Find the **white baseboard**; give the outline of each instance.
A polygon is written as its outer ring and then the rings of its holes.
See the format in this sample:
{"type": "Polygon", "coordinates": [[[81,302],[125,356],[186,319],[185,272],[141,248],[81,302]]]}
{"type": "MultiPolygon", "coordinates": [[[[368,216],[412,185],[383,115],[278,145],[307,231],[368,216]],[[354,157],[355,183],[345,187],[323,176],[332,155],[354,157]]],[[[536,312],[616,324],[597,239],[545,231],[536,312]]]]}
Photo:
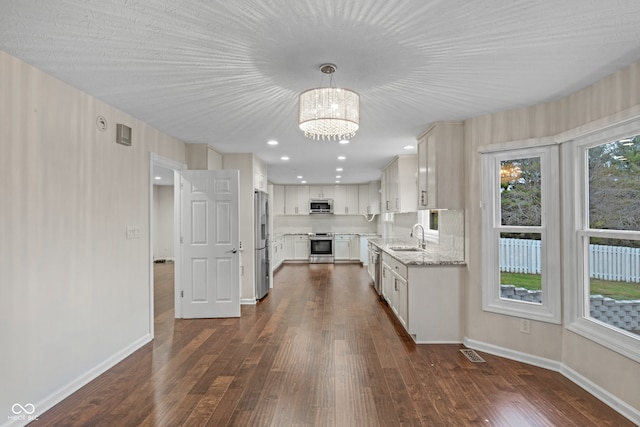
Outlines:
{"type": "Polygon", "coordinates": [[[608,391],[562,363],[557,361],[528,354],[470,339],[465,337],[463,343],[469,348],[524,363],[558,372],[628,419],[635,424],[640,425],[640,410],[631,406],[615,396],[608,391]]]}
{"type": "Polygon", "coordinates": [[[567,366],[563,365],[560,373],[590,393],[635,424],[640,426],[640,410],[637,409],[629,405],[606,390],[567,366]]]}
{"type": "Polygon", "coordinates": [[[248,298],[244,298],[240,300],[240,304],[243,305],[255,305],[257,304],[257,300],[256,299],[248,298]]]}
{"type": "MultiPolygon", "coordinates": [[[[146,334],[93,368],[38,402],[34,403],[37,412],[32,415],[42,414],[53,407],[90,382],[126,358],[146,344],[150,342],[152,338],[150,334],[146,334]]],[[[29,421],[21,420],[12,420],[8,419],[6,424],[2,424],[2,427],[17,426],[24,426],[29,421]]]]}

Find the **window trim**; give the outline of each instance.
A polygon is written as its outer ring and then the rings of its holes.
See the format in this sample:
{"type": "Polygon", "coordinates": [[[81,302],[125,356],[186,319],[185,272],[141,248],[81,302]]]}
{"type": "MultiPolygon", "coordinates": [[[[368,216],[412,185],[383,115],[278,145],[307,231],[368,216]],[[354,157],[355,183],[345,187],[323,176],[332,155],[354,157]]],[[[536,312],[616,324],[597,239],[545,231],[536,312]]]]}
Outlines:
{"type": "MultiPolygon", "coordinates": [[[[425,239],[426,241],[437,244],[439,241],[439,230],[434,230],[430,228],[430,213],[434,210],[418,210],[418,215],[417,219],[420,224],[424,227],[425,239]]],[[[413,236],[419,238],[422,236],[413,236]]]]}
{"type": "Polygon", "coordinates": [[[562,145],[564,194],[563,199],[564,212],[563,216],[564,232],[563,256],[565,263],[563,278],[565,284],[564,313],[564,322],[568,330],[606,347],[635,361],[640,363],[640,337],[593,318],[589,317],[586,294],[587,286],[585,279],[588,275],[588,243],[590,237],[595,236],[640,240],[640,232],[624,230],[593,230],[585,226],[588,222],[588,170],[587,163],[588,149],[603,144],[632,135],[640,134],[640,117],[633,120],[626,120],[616,125],[607,126],[567,141],[562,145]]]}
{"type": "Polygon", "coordinates": [[[560,247],[559,148],[557,144],[550,144],[548,139],[540,139],[540,145],[536,145],[530,140],[501,145],[502,150],[482,150],[482,157],[482,238],[483,252],[482,270],[483,310],[508,315],[560,325],[562,318],[561,280],[560,247]],[[541,233],[542,241],[542,304],[537,304],[501,298],[499,278],[499,233],[514,231],[541,233]],[[542,217],[541,226],[516,228],[500,225],[500,218],[499,172],[500,161],[529,157],[540,157],[541,163],[542,195],[542,217]]]}

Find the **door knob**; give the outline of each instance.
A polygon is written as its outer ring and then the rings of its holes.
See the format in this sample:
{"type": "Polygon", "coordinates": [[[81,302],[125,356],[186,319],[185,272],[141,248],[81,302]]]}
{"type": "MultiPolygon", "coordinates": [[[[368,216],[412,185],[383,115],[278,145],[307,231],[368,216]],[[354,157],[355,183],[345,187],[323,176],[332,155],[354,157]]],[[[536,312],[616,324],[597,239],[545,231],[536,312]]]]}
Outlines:
{"type": "Polygon", "coordinates": [[[237,253],[237,249],[235,248],[231,249],[233,250],[227,251],[228,254],[230,252],[234,254],[237,253]]]}

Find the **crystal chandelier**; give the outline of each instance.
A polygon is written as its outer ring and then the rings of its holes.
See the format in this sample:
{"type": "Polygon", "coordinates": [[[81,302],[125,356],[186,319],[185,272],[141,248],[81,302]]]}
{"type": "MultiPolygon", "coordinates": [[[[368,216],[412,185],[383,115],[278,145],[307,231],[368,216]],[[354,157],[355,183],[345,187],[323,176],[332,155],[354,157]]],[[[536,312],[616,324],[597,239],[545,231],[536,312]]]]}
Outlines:
{"type": "Polygon", "coordinates": [[[320,68],[320,72],[331,75],[329,87],[321,87],[308,90],[299,95],[299,127],[307,138],[318,140],[333,140],[352,139],[359,127],[359,95],[355,92],[347,89],[333,87],[333,74],[337,67],[333,64],[323,64],[320,68]]]}

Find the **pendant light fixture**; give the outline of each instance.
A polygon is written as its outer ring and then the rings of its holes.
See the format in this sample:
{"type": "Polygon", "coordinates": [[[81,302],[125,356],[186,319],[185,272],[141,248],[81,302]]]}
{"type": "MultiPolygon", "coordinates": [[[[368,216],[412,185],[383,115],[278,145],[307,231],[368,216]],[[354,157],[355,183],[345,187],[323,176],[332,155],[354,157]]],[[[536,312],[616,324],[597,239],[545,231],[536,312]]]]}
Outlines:
{"type": "Polygon", "coordinates": [[[333,75],[337,68],[335,64],[324,64],[319,67],[321,72],[330,76],[329,87],[321,87],[308,90],[299,95],[299,126],[307,138],[318,140],[340,140],[351,139],[359,128],[359,95],[355,92],[347,89],[335,87],[333,75]]]}

